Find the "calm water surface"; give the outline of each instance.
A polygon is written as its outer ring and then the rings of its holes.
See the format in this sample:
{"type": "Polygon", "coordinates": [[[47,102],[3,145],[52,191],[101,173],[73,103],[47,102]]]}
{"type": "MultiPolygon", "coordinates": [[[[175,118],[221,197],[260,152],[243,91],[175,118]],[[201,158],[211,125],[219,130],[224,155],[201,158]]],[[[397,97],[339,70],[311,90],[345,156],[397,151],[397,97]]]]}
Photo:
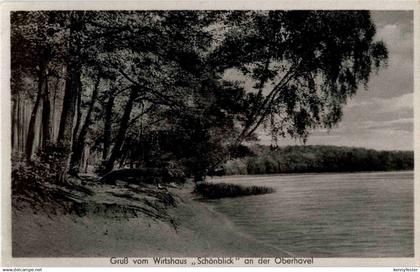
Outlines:
{"type": "Polygon", "coordinates": [[[327,174],[305,174],[250,176],[239,176],[208,179],[213,182],[224,182],[247,185],[261,185],[275,188],[276,192],[272,194],[244,197],[222,199],[212,202],[216,210],[226,215],[239,230],[269,245],[283,249],[297,256],[332,257],[410,257],[414,256],[413,229],[413,187],[413,172],[381,172],[375,173],[327,174]]]}

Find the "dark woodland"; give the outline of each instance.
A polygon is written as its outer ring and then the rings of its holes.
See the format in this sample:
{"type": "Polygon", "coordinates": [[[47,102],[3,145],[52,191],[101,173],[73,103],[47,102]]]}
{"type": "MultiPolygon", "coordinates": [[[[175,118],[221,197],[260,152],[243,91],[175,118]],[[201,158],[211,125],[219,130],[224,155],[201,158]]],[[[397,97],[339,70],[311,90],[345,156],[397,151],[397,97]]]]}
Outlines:
{"type": "Polygon", "coordinates": [[[105,11],[34,11],[30,12],[11,12],[11,65],[13,178],[25,182],[30,182],[34,179],[47,179],[52,182],[67,183],[69,177],[78,177],[83,174],[106,175],[114,170],[130,168],[163,171],[175,180],[191,178],[198,182],[233,157],[238,147],[256,140],[256,131],[263,128],[271,134],[274,143],[280,141],[283,136],[305,140],[313,129],[319,127],[333,128],[341,119],[343,105],[362,87],[366,87],[371,74],[386,65],[387,50],[382,42],[373,40],[375,27],[368,11],[105,11]],[[243,83],[244,78],[253,84],[247,89],[243,83]]]}

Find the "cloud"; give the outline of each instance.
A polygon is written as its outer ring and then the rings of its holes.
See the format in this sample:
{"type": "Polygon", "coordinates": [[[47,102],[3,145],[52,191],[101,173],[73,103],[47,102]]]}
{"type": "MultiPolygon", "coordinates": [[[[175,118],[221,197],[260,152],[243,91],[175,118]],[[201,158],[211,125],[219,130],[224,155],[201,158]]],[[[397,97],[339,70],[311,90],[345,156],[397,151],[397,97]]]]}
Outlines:
{"type": "Polygon", "coordinates": [[[394,53],[394,54],[398,53],[398,55],[408,59],[412,60],[413,50],[412,51],[413,45],[413,32],[404,32],[401,25],[395,24],[390,24],[380,28],[376,36],[377,40],[383,40],[390,51],[394,53]]]}
{"type": "Polygon", "coordinates": [[[400,118],[400,119],[381,121],[367,121],[362,124],[361,129],[376,130],[381,130],[385,133],[389,133],[391,130],[396,131],[405,131],[411,133],[413,132],[413,127],[414,119],[412,118],[400,118]]]}
{"type": "Polygon", "coordinates": [[[372,111],[372,110],[378,113],[394,113],[402,111],[413,111],[413,93],[408,93],[400,96],[388,98],[380,98],[374,97],[370,99],[361,101],[357,100],[350,100],[346,106],[347,110],[360,110],[360,108],[364,108],[367,110],[372,111]]]}
{"type": "MultiPolygon", "coordinates": [[[[347,146],[353,146],[360,147],[371,148],[379,150],[413,150],[413,133],[408,131],[386,130],[371,130],[367,133],[350,134],[346,136],[334,137],[316,136],[310,137],[307,144],[313,144],[347,146]]],[[[332,136],[334,136],[334,132],[331,132],[332,136]]]]}

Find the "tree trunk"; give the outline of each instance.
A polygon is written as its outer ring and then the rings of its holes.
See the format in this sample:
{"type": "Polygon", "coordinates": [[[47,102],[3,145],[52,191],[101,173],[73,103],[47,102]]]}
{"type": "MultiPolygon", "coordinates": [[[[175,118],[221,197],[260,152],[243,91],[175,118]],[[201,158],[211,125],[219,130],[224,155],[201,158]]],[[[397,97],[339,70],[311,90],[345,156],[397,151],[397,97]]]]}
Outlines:
{"type": "Polygon", "coordinates": [[[48,75],[45,75],[45,87],[42,99],[43,101],[42,122],[42,142],[41,149],[45,149],[50,142],[51,138],[51,123],[50,119],[51,107],[49,96],[48,81],[48,75]]]}
{"type": "Polygon", "coordinates": [[[79,86],[80,71],[81,67],[80,58],[80,49],[79,40],[76,33],[81,29],[82,24],[79,19],[77,12],[73,11],[71,15],[70,32],[69,55],[67,69],[67,74],[64,97],[63,101],[63,105],[58,136],[57,145],[62,151],[59,168],[60,169],[59,178],[59,182],[66,182],[72,143],[73,129],[73,123],[75,115],[76,105],[78,94],[80,90],[79,86]]]}
{"type": "Polygon", "coordinates": [[[103,151],[102,158],[104,161],[108,159],[110,147],[111,138],[112,126],[112,115],[115,98],[115,97],[114,93],[110,89],[108,100],[106,107],[105,114],[104,135],[104,146],[103,151]]]}
{"type": "MultiPolygon", "coordinates": [[[[57,105],[57,98],[59,90],[60,88],[60,94],[62,86],[61,82],[61,78],[57,78],[52,91],[52,101],[51,120],[52,121],[51,126],[52,131],[51,138],[52,143],[54,143],[58,136],[59,118],[58,119],[59,111],[57,105]]],[[[63,74],[66,74],[66,70],[67,69],[63,68],[63,74]]]]}
{"type": "Polygon", "coordinates": [[[85,147],[82,153],[82,159],[81,166],[83,174],[88,172],[88,160],[90,155],[90,151],[89,146],[85,146],[85,147]]]}
{"type": "Polygon", "coordinates": [[[76,143],[77,139],[77,137],[79,130],[81,119],[81,95],[82,89],[80,77],[80,73],[79,75],[78,82],[78,88],[79,88],[77,97],[76,106],[76,121],[75,126],[73,132],[73,147],[76,143]]]}
{"type": "Polygon", "coordinates": [[[24,99],[20,99],[19,106],[19,113],[20,119],[19,117],[20,123],[19,128],[20,150],[20,151],[23,156],[25,152],[26,128],[27,123],[26,120],[27,120],[26,113],[25,108],[26,110],[26,102],[24,99]]]}
{"type": "Polygon", "coordinates": [[[40,103],[43,96],[45,85],[45,77],[46,69],[45,64],[43,61],[41,66],[40,64],[40,70],[38,76],[38,91],[34,106],[31,113],[29,125],[27,134],[26,147],[25,151],[26,159],[29,160],[31,159],[33,150],[35,134],[35,130],[36,120],[39,108],[40,103]]]}
{"type": "Polygon", "coordinates": [[[79,135],[73,145],[72,151],[73,151],[71,158],[70,167],[72,173],[74,174],[78,173],[80,169],[82,156],[85,148],[86,135],[87,135],[89,127],[91,124],[91,118],[94,106],[98,95],[100,79],[100,76],[98,76],[88,107],[87,115],[80,131],[79,135]]]}
{"type": "Polygon", "coordinates": [[[125,135],[127,130],[131,112],[134,104],[134,100],[136,99],[138,94],[138,90],[137,87],[133,87],[131,90],[129,98],[127,103],[120,123],[121,123],[110,157],[106,162],[104,166],[104,173],[108,173],[108,172],[112,171],[115,162],[118,158],[120,155],[121,148],[123,143],[125,139],[125,135]]]}
{"type": "Polygon", "coordinates": [[[18,97],[14,97],[12,101],[12,110],[11,114],[12,118],[12,130],[11,137],[12,149],[12,153],[16,153],[17,149],[18,151],[17,142],[17,135],[18,135],[17,131],[18,117],[17,113],[18,109],[17,102],[18,104],[18,97]]]}
{"type": "Polygon", "coordinates": [[[18,113],[18,125],[17,129],[18,137],[17,135],[18,141],[18,145],[17,143],[18,148],[18,152],[22,154],[24,152],[23,145],[23,131],[24,125],[22,111],[22,103],[21,98],[18,98],[18,104],[17,109],[18,113]]]}

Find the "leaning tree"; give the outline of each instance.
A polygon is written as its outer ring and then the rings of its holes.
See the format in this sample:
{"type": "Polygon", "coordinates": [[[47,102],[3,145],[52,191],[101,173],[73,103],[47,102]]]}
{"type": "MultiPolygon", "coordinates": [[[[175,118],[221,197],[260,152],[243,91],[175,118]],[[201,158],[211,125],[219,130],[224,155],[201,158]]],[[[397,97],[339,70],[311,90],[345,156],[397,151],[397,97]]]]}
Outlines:
{"type": "Polygon", "coordinates": [[[312,129],[320,126],[330,128],[341,120],[343,104],[362,86],[366,88],[371,73],[386,64],[388,53],[383,42],[374,40],[375,26],[369,11],[235,11],[226,13],[225,19],[220,25],[219,31],[223,33],[223,39],[212,53],[211,57],[221,73],[234,75],[238,78],[244,78],[253,84],[244,100],[246,106],[241,124],[241,132],[237,139],[237,144],[250,137],[263,125],[267,126],[275,142],[280,135],[306,139],[312,129]]]}

